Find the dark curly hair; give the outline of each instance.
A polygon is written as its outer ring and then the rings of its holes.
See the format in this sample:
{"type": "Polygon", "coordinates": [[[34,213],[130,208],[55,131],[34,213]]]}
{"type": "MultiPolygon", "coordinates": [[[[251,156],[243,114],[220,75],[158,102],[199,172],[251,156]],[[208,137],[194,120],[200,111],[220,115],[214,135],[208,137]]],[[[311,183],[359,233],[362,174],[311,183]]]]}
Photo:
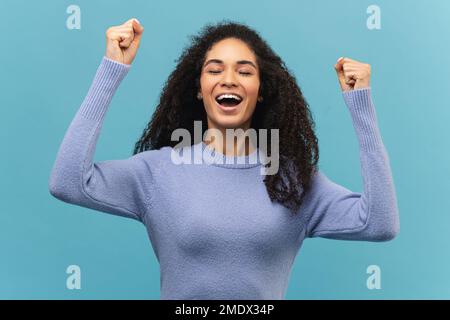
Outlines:
{"type": "MultiPolygon", "coordinates": [[[[195,98],[199,88],[201,70],[208,51],[218,41],[228,38],[236,38],[245,42],[254,53],[260,70],[260,93],[263,97],[263,101],[259,102],[251,118],[251,129],[267,129],[269,138],[267,154],[270,155],[270,129],[279,129],[279,168],[277,174],[265,176],[264,181],[270,199],[280,203],[296,214],[308,189],[319,159],[318,141],[314,131],[314,122],[308,105],[294,77],[281,59],[260,36],[257,32],[243,24],[224,20],[214,25],[206,24],[198,35],[191,36],[191,45],[184,49],[177,63],[175,70],[171,73],[164,85],[157,108],[139,140],[135,143],[134,154],[148,150],[159,149],[165,146],[173,147],[179,143],[171,140],[171,133],[178,128],[185,128],[194,138],[194,121],[202,121],[202,137],[207,128],[207,117],[202,101],[195,98]]],[[[191,144],[197,143],[191,140],[191,144]]]]}

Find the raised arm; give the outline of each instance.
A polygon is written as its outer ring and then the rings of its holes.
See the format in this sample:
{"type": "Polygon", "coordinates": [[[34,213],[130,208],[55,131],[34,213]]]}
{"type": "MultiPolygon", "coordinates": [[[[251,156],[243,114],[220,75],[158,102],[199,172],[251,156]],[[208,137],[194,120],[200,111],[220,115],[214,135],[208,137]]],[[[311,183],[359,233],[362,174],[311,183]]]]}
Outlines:
{"type": "Polygon", "coordinates": [[[115,30],[108,29],[107,36],[107,54],[101,61],[87,95],[71,123],[60,146],[49,180],[49,190],[52,195],[63,201],[101,211],[135,219],[141,221],[148,205],[147,200],[151,181],[148,167],[143,154],[139,154],[123,160],[111,160],[93,163],[94,153],[104,118],[112,98],[122,80],[129,71],[132,59],[123,59],[118,61],[120,57],[113,56],[112,52],[118,53],[112,46],[116,45],[122,48],[118,41],[127,46],[124,50],[131,47],[131,37],[126,37],[126,27],[131,26],[127,31],[143,32],[131,19],[123,29],[115,30]]]}
{"type": "Polygon", "coordinates": [[[307,197],[308,206],[305,210],[309,213],[306,226],[306,236],[348,240],[375,241],[387,241],[392,239],[399,233],[399,216],[395,189],[388,156],[379,131],[374,104],[372,100],[370,87],[355,87],[355,79],[359,79],[356,71],[345,78],[341,76],[345,84],[340,86],[344,89],[343,94],[346,105],[350,111],[354,127],[359,141],[361,168],[364,189],[362,193],[353,192],[333,182],[322,172],[317,172],[312,181],[311,189],[307,197]],[[345,85],[353,86],[346,89],[345,85]]]}

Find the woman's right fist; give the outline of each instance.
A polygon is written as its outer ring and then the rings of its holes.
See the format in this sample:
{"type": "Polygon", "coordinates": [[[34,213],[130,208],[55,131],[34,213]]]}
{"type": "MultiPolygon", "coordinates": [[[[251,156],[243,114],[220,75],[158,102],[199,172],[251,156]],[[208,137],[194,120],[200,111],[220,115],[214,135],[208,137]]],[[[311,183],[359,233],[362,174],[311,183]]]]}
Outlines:
{"type": "Polygon", "coordinates": [[[125,64],[131,64],[134,59],[135,58],[144,29],[137,19],[133,18],[123,24],[118,26],[114,26],[107,29],[106,34],[106,51],[105,56],[110,59],[125,64]]]}

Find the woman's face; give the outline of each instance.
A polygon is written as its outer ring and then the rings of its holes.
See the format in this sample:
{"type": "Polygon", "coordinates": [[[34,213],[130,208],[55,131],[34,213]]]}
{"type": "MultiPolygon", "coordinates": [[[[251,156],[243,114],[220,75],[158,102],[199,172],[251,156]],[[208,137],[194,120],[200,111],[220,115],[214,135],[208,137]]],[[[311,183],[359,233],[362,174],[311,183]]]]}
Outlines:
{"type": "Polygon", "coordinates": [[[256,58],[254,54],[244,41],[234,38],[228,38],[218,42],[207,52],[204,65],[203,64],[200,79],[200,90],[207,115],[208,121],[208,128],[226,129],[227,128],[241,128],[245,129],[249,128],[251,122],[251,118],[256,106],[260,84],[259,69],[256,62],[256,58]],[[217,100],[225,93],[236,95],[239,100],[225,99],[218,102],[217,100]]]}

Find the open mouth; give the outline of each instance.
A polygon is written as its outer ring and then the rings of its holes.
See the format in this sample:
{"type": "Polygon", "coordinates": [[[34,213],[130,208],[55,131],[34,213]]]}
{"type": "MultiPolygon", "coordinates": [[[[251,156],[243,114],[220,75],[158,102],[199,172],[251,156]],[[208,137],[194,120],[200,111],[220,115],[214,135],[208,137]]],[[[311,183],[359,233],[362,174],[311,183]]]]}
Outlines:
{"type": "Polygon", "coordinates": [[[216,96],[215,100],[220,106],[227,107],[232,107],[236,106],[242,102],[243,100],[241,96],[236,94],[221,94],[217,96],[216,96]]]}

